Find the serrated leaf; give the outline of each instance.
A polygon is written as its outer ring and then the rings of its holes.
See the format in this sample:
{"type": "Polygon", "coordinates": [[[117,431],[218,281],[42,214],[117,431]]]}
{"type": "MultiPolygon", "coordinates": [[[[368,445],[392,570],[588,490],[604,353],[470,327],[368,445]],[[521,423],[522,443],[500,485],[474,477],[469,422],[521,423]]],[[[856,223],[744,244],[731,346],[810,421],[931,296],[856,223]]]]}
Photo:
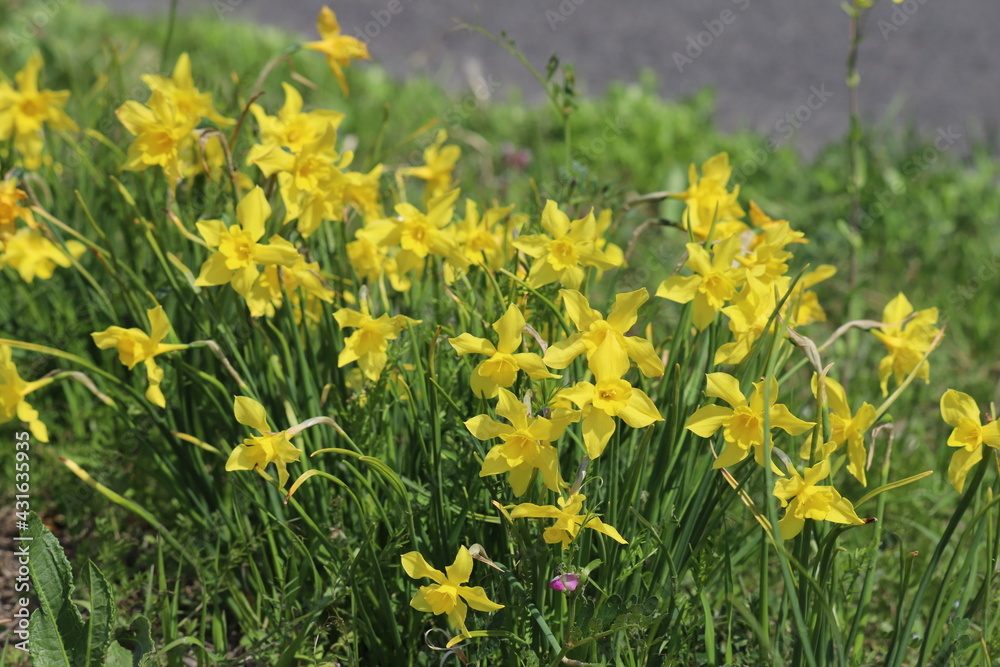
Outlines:
{"type": "Polygon", "coordinates": [[[32,640],[29,644],[29,652],[34,664],[40,667],[71,667],[82,637],[83,621],[81,614],[71,599],[74,586],[70,565],[57,539],[44,525],[38,516],[33,513],[29,515],[27,536],[33,539],[21,543],[27,544],[30,555],[28,562],[29,573],[39,607],[30,617],[29,628],[32,640]]]}
{"type": "Polygon", "coordinates": [[[88,561],[82,583],[88,590],[90,613],[84,627],[84,654],[87,660],[86,664],[95,667],[99,667],[104,664],[105,653],[111,640],[111,630],[114,618],[113,596],[109,584],[101,572],[92,561],[88,561]]]}

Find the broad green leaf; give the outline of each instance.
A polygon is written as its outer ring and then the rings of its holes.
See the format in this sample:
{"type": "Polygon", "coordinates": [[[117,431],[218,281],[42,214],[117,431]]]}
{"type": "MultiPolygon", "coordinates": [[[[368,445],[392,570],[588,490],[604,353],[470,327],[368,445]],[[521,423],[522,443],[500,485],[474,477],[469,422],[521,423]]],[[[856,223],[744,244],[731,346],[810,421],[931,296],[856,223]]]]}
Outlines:
{"type": "Polygon", "coordinates": [[[73,589],[72,571],[58,540],[44,525],[39,517],[33,513],[29,516],[27,536],[32,539],[23,541],[29,552],[28,566],[34,594],[39,602],[39,608],[32,613],[29,623],[30,639],[29,652],[34,664],[40,667],[72,667],[82,639],[83,622],[80,612],[71,600],[73,589]]]}

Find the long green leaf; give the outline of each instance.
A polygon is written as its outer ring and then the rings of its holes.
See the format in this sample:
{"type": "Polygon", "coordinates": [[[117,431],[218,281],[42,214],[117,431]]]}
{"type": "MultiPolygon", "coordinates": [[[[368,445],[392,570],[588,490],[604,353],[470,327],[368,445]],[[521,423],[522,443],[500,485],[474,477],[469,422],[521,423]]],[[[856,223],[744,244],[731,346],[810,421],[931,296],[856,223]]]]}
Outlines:
{"type": "Polygon", "coordinates": [[[111,639],[111,630],[114,619],[113,597],[109,584],[101,572],[93,562],[88,561],[82,583],[88,590],[88,600],[90,608],[90,614],[84,626],[84,643],[83,647],[87,665],[100,667],[104,665],[105,653],[111,639]]]}

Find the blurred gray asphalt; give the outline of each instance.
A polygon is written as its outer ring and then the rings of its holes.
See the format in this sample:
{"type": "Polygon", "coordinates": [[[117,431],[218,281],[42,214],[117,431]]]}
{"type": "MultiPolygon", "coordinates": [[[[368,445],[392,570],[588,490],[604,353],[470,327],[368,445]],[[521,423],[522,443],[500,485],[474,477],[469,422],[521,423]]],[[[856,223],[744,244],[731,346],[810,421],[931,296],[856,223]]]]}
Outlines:
{"type": "MultiPolygon", "coordinates": [[[[780,141],[791,140],[806,156],[846,133],[848,94],[844,83],[849,23],[837,0],[806,0],[782,3],[771,0],[506,0],[325,0],[180,0],[181,11],[200,11],[216,20],[259,21],[288,28],[314,40],[316,15],[324,3],[336,11],[344,33],[366,37],[373,58],[396,76],[419,70],[460,92],[469,88],[470,75],[490,77],[503,90],[516,85],[531,99],[542,95],[536,82],[515,59],[480,34],[452,31],[456,20],[481,24],[494,33],[504,30],[542,71],[552,52],[573,63],[584,91],[599,93],[613,80],[635,80],[643,67],[656,71],[664,97],[688,95],[707,86],[717,89],[717,120],[723,128],[750,128],[780,141]]],[[[901,4],[878,0],[868,19],[860,58],[862,111],[870,121],[913,122],[930,137],[940,130],[961,134],[960,148],[971,138],[996,128],[1000,111],[1000,67],[995,63],[1000,25],[999,0],[908,0],[901,4]]],[[[105,0],[120,11],[167,12],[167,0],[105,0]]]]}

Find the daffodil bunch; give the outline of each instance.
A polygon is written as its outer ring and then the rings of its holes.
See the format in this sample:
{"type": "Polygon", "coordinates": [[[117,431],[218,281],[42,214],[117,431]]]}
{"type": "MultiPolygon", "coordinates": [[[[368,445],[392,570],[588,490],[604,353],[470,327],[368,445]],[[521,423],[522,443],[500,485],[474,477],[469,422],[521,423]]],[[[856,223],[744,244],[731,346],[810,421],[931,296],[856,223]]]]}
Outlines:
{"type": "Polygon", "coordinates": [[[544,362],[552,368],[567,368],[577,356],[585,355],[589,370],[594,374],[594,382],[581,381],[559,392],[558,397],[575,405],[582,411],[582,427],[584,444],[591,459],[600,457],[616,429],[616,416],[633,428],[644,428],[663,418],[647,394],[623,378],[630,369],[630,359],[636,362],[640,371],[649,378],[663,375],[663,365],[649,341],[641,337],[625,335],[637,320],[637,310],[648,298],[648,291],[642,289],[617,295],[613,309],[606,320],[601,313],[591,308],[587,299],[577,290],[561,290],[564,306],[578,332],[546,349],[544,362]]]}
{"type": "Polygon", "coordinates": [[[700,177],[695,164],[690,165],[688,190],[671,196],[685,202],[686,208],[683,214],[682,227],[690,232],[697,241],[702,242],[712,239],[724,239],[738,235],[747,230],[747,225],[741,220],[746,213],[738,203],[739,186],[735,186],[731,191],[726,188],[732,172],[727,153],[720,153],[708,159],[702,166],[700,177]]]}
{"type": "Polygon", "coordinates": [[[380,213],[379,188],[382,166],[378,165],[366,174],[346,170],[353,159],[352,151],[341,154],[336,151],[337,127],[343,115],[330,112],[301,112],[301,98],[293,88],[286,86],[286,104],[277,118],[268,116],[256,105],[255,115],[261,125],[261,143],[252,147],[247,159],[249,164],[256,165],[266,177],[276,176],[286,211],[283,225],[297,220],[297,229],[305,237],[311,236],[325,220],[341,221],[345,218],[344,208],[351,204],[368,215],[380,213]]]}
{"type": "MultiPolygon", "coordinates": [[[[126,161],[122,169],[140,172],[152,166],[160,166],[172,192],[184,176],[189,177],[207,170],[209,175],[219,174],[227,161],[226,150],[221,134],[195,130],[204,118],[223,128],[232,125],[236,122],[221,115],[214,106],[211,93],[203,93],[194,84],[189,56],[184,52],[178,59],[171,77],[149,74],[142,79],[151,90],[150,96],[144,104],[133,100],[127,101],[115,111],[118,119],[135,138],[129,147],[126,161]]],[[[244,178],[240,183],[249,185],[244,178]]]]}

